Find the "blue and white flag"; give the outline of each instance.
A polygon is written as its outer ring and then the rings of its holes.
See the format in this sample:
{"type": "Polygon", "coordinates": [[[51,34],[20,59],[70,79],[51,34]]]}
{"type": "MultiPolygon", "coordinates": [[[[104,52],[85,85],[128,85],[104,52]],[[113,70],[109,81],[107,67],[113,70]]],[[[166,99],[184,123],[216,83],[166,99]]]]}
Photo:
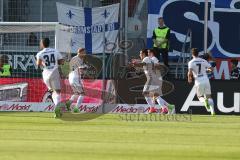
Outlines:
{"type": "Polygon", "coordinates": [[[70,53],[76,52],[79,47],[85,48],[88,53],[103,53],[104,49],[104,40],[108,43],[115,43],[118,37],[119,21],[119,4],[115,4],[107,6],[94,8],[85,8],[72,6],[57,2],[58,19],[59,23],[57,27],[57,49],[61,52],[72,52],[70,53]],[[103,32],[105,28],[105,33],[103,32]]]}

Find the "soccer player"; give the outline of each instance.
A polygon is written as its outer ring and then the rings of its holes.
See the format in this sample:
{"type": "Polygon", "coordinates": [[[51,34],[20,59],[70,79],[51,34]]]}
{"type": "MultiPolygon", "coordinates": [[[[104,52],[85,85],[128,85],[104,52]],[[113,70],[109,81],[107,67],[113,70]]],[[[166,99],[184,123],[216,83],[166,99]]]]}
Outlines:
{"type": "Polygon", "coordinates": [[[37,53],[36,57],[37,59],[37,65],[43,67],[43,73],[42,71],[43,80],[45,84],[49,90],[53,91],[52,96],[53,101],[56,107],[60,102],[61,100],[60,94],[61,90],[60,80],[59,65],[62,65],[64,62],[64,60],[62,56],[56,49],[50,48],[49,49],[50,42],[49,38],[45,38],[40,41],[40,47],[41,51],[37,53]]]}
{"type": "Polygon", "coordinates": [[[207,74],[207,70],[212,71],[212,68],[210,64],[205,60],[199,57],[198,56],[198,50],[197,48],[193,48],[192,51],[192,55],[193,59],[188,63],[188,82],[191,83],[192,83],[194,77],[195,81],[195,86],[197,90],[197,96],[200,102],[204,103],[205,106],[208,111],[210,110],[212,115],[214,115],[215,114],[214,109],[214,103],[212,98],[211,97],[211,88],[209,80],[207,74]]]}
{"type": "MultiPolygon", "coordinates": [[[[164,65],[160,64],[159,60],[155,57],[155,50],[153,49],[149,49],[148,51],[148,55],[151,59],[155,66],[155,75],[156,73],[158,80],[159,78],[159,87],[160,89],[158,93],[155,93],[154,97],[153,98],[153,104],[155,104],[155,101],[156,99],[161,108],[161,113],[169,112],[167,111],[169,110],[165,107],[167,106],[171,108],[175,108],[175,106],[171,104],[170,104],[164,100],[161,96],[163,95],[162,91],[162,87],[163,81],[161,73],[161,67],[165,67],[164,65]]],[[[172,111],[173,113],[176,111],[172,111]]]]}
{"type": "Polygon", "coordinates": [[[78,112],[78,109],[84,98],[84,92],[83,85],[81,77],[83,76],[84,72],[88,67],[84,61],[86,54],[85,49],[83,48],[79,48],[78,51],[77,55],[72,58],[70,62],[70,68],[69,79],[69,83],[73,91],[73,94],[69,100],[70,106],[73,101],[77,98],[77,102],[75,107],[74,110],[76,112],[78,112]]]}
{"type": "Polygon", "coordinates": [[[162,81],[162,77],[160,69],[160,66],[164,66],[160,64],[158,58],[156,58],[155,54],[155,50],[153,49],[149,49],[148,52],[148,56],[151,58],[152,62],[156,65],[154,66],[159,66],[159,67],[155,69],[155,72],[157,76],[159,79],[160,80],[162,81]]]}
{"type": "MultiPolygon", "coordinates": [[[[156,111],[154,106],[155,104],[155,100],[157,100],[158,104],[163,107],[162,98],[160,97],[161,91],[161,87],[160,89],[161,83],[157,76],[155,72],[155,67],[154,63],[148,55],[148,50],[146,49],[144,49],[140,51],[140,55],[141,62],[134,60],[133,62],[132,60],[133,66],[142,67],[146,76],[147,80],[144,86],[143,90],[143,94],[147,103],[150,107],[149,113],[157,112],[156,111]]],[[[175,107],[172,105],[166,105],[168,106],[163,106],[169,108],[167,109],[169,112],[170,113],[174,113],[175,111],[175,107]]]]}

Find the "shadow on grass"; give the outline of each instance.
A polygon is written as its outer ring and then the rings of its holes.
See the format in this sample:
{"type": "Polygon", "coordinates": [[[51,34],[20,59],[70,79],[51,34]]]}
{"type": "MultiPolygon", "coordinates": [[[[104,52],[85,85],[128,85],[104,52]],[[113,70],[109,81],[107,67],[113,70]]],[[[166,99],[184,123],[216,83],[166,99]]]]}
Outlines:
{"type": "Polygon", "coordinates": [[[63,113],[63,114],[61,118],[58,118],[64,121],[87,121],[95,119],[106,114],[101,113],[78,113],[67,112],[63,113]]]}

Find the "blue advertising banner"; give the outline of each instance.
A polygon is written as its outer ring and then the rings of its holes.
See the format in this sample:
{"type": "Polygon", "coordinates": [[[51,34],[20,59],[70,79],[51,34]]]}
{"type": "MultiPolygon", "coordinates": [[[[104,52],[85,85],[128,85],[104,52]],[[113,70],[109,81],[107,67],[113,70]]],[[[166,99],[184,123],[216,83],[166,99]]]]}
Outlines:
{"type": "MultiPolygon", "coordinates": [[[[152,36],[154,28],[158,27],[158,17],[163,17],[166,25],[171,29],[170,50],[171,55],[178,55],[181,51],[184,40],[188,29],[192,29],[192,47],[198,48],[201,53],[203,53],[204,47],[204,0],[157,0],[148,0],[148,30],[147,35],[148,47],[151,48],[152,46],[152,36]]],[[[211,51],[214,57],[219,58],[225,58],[240,57],[240,0],[209,0],[209,5],[208,10],[209,14],[208,19],[208,51],[211,51]]]]}

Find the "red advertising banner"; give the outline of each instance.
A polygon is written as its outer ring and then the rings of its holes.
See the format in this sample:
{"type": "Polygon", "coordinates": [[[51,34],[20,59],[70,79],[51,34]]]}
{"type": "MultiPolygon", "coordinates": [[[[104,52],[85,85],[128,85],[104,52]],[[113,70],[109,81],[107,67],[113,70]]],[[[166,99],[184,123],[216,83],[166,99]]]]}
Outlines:
{"type": "MultiPolygon", "coordinates": [[[[0,101],[7,101],[28,102],[49,102],[49,99],[48,99],[51,94],[47,89],[41,78],[1,78],[0,81],[0,101]]],[[[84,103],[98,103],[100,102],[102,98],[103,84],[102,80],[96,80],[86,79],[88,80],[83,80],[84,89],[86,90],[86,96],[84,100],[84,103]]],[[[62,95],[63,101],[69,98],[70,98],[71,94],[72,94],[72,90],[67,79],[63,79],[61,83],[62,83],[62,95]]]]}

